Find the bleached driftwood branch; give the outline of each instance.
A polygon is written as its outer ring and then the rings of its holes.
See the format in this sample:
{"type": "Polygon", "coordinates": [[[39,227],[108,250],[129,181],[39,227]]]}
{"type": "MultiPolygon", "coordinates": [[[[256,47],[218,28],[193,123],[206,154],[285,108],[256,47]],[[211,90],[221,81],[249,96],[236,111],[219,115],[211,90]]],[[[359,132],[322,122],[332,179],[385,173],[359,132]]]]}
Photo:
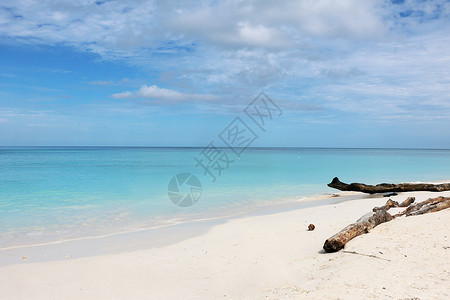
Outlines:
{"type": "Polygon", "coordinates": [[[431,198],[420,203],[414,204],[415,199],[414,197],[410,197],[401,203],[389,199],[383,207],[375,207],[372,212],[365,215],[359,219],[354,223],[349,225],[325,241],[323,248],[326,252],[335,252],[344,248],[345,244],[355,237],[368,232],[375,227],[380,224],[390,221],[395,218],[403,215],[410,216],[439,211],[450,207],[450,197],[443,197],[431,198]],[[388,212],[391,207],[407,207],[404,211],[393,216],[388,212]]]}
{"type": "Polygon", "coordinates": [[[431,198],[422,202],[408,206],[404,211],[398,214],[394,215],[394,218],[400,216],[404,215],[409,216],[419,215],[427,213],[439,211],[450,207],[450,198],[441,196],[436,198],[431,198]]]}

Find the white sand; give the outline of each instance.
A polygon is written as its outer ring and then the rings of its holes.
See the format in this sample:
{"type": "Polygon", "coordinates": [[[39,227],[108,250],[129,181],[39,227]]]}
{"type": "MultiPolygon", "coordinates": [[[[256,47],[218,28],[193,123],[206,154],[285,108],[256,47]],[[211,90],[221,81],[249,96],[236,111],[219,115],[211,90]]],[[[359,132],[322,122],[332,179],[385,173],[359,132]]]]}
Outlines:
{"type": "MultiPolygon", "coordinates": [[[[305,299],[450,299],[450,209],[435,213],[407,218],[403,217],[377,227],[368,234],[356,238],[349,243],[344,250],[337,253],[327,254],[321,250],[326,239],[376,206],[383,205],[388,198],[373,198],[272,214],[234,219],[214,227],[205,233],[162,247],[123,253],[36,263],[29,260],[0,268],[0,299],[305,299]],[[316,225],[316,230],[310,232],[305,230],[310,222],[316,225]],[[353,254],[348,252],[356,252],[364,255],[353,254]]],[[[392,199],[401,201],[414,194],[419,201],[440,195],[450,196],[450,193],[404,193],[392,199]]],[[[16,255],[22,255],[22,250],[16,255]]]]}

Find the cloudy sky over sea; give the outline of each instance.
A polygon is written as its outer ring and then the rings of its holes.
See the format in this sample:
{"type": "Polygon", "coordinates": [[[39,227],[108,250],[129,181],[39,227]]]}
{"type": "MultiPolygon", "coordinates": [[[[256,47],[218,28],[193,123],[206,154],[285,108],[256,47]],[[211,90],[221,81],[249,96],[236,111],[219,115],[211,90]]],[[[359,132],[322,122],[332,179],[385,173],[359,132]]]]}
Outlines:
{"type": "Polygon", "coordinates": [[[450,1],[436,0],[388,0],[210,1],[64,1],[0,0],[0,145],[87,145],[150,146],[204,146],[214,139],[235,116],[244,116],[243,109],[262,90],[282,108],[283,112],[252,146],[384,147],[450,148],[450,1]]]}

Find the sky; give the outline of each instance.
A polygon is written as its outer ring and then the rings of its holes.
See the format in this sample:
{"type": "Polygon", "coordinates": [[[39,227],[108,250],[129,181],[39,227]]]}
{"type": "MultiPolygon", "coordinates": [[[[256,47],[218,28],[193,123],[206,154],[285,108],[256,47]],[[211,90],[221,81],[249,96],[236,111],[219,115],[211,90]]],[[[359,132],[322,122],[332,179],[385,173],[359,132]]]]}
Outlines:
{"type": "Polygon", "coordinates": [[[212,141],[220,141],[219,135],[237,116],[254,130],[258,137],[251,146],[262,147],[337,147],[450,148],[450,1],[436,0],[311,0],[249,1],[243,0],[215,1],[160,1],[22,0],[10,1],[0,0],[0,146],[205,146],[212,141]],[[244,110],[262,91],[282,110],[282,115],[267,119],[265,131],[255,126],[244,110]]]}

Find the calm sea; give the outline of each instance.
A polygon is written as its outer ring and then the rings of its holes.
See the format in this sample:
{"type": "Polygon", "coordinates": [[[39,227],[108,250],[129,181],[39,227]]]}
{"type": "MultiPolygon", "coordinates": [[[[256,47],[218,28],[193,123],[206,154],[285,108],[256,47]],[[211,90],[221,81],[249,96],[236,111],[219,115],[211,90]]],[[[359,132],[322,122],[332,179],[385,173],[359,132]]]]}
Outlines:
{"type": "Polygon", "coordinates": [[[105,235],[169,225],[189,220],[214,218],[261,206],[301,200],[307,197],[336,193],[326,185],[337,175],[344,182],[363,182],[368,183],[418,181],[439,181],[450,179],[450,150],[362,149],[269,148],[248,149],[238,156],[222,148],[220,153],[206,152],[199,148],[135,148],[113,147],[0,147],[0,248],[24,244],[44,243],[68,239],[105,235]],[[175,175],[186,172],[195,175],[201,183],[201,198],[191,207],[178,207],[168,198],[168,184],[175,175]],[[200,166],[194,158],[198,158],[207,169],[200,166]]]}

